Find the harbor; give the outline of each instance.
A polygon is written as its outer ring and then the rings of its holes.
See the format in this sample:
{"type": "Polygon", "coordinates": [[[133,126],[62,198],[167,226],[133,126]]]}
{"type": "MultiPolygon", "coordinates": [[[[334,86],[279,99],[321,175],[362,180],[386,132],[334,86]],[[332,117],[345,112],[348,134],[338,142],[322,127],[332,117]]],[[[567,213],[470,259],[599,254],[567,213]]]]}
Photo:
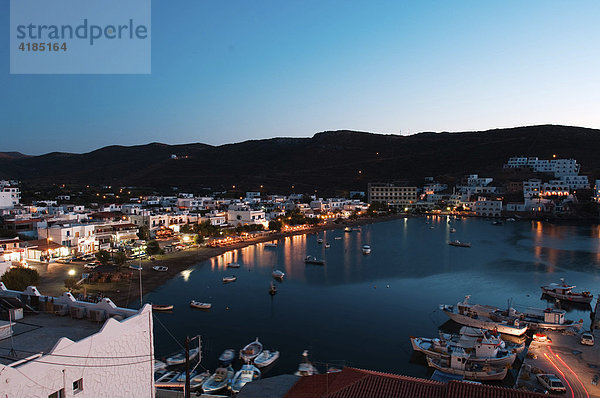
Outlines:
{"type": "MultiPolygon", "coordinates": [[[[155,313],[156,357],[163,358],[178,349],[175,339],[182,342],[187,334],[202,334],[202,369],[213,371],[223,364],[217,359],[226,348],[239,351],[258,336],[265,350],[278,351],[279,357],[260,373],[262,378],[295,374],[303,360],[302,353],[307,350],[311,362],[320,373],[349,366],[428,379],[434,377],[436,369],[422,352],[414,352],[410,337],[439,338],[441,329],[457,332],[462,328],[449,318],[440,305],[457,305],[469,294],[472,302],[495,308],[498,316],[518,316],[527,328],[514,363],[501,363],[506,372],[483,382],[508,387],[526,388],[532,391],[544,391],[532,370],[561,375],[542,355],[552,349],[572,370],[585,361],[586,371],[580,377],[590,398],[599,394],[592,382],[600,364],[593,362],[599,346],[581,346],[580,335],[591,328],[592,305],[584,303],[557,303],[555,299],[542,294],[542,288],[563,279],[577,286],[573,291],[592,291],[595,306],[598,285],[597,226],[563,226],[533,221],[508,222],[499,227],[484,219],[459,219],[445,216],[402,219],[364,226],[353,231],[334,230],[282,238],[267,246],[262,243],[231,251],[189,268],[157,290],[144,296],[146,302],[174,304],[172,313],[155,313]],[[557,319],[558,331],[546,331],[547,325],[533,309],[557,319]],[[210,311],[194,310],[188,305],[192,299],[212,303],[210,311]],[[547,333],[553,343],[530,342],[534,333],[547,333]],[[446,244],[457,238],[472,245],[466,249],[446,244]],[[322,265],[304,262],[308,255],[322,261],[322,265]],[[235,283],[223,283],[223,277],[236,275],[235,283]],[[549,350],[533,356],[545,344],[549,350]],[[363,246],[369,244],[370,254],[364,255],[363,246]],[[276,269],[285,275],[280,278],[273,277],[276,269]],[[534,318],[545,327],[534,328],[534,318]],[[239,264],[239,269],[227,267],[231,263],[239,264]],[[274,283],[276,295],[269,290],[274,283]],[[365,327],[350,327],[357,323],[365,327]],[[327,301],[326,309],[320,304],[327,301]]],[[[233,364],[237,373],[244,362],[236,358],[233,364]]],[[[499,334],[513,350],[510,336],[499,334]]],[[[434,360],[443,369],[446,357],[434,360]]],[[[573,396],[579,396],[575,378],[573,396]]]]}

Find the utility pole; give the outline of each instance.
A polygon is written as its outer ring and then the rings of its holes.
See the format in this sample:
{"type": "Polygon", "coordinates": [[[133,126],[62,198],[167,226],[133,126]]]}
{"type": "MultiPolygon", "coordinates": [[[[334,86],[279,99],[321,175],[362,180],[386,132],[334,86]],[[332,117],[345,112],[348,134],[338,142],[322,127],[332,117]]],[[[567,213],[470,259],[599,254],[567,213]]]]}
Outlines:
{"type": "Polygon", "coordinates": [[[186,372],[185,385],[184,392],[185,398],[190,398],[190,368],[189,347],[189,343],[190,341],[189,336],[186,336],[185,346],[186,358],[186,372]]]}

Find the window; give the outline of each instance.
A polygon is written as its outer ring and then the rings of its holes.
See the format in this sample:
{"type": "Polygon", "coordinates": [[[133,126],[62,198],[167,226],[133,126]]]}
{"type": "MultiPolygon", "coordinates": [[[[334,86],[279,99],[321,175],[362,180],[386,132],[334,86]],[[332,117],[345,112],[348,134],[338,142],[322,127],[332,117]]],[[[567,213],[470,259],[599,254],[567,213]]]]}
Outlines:
{"type": "Polygon", "coordinates": [[[49,395],[48,398],[65,398],[65,393],[64,389],[61,389],[49,395]]]}
{"type": "Polygon", "coordinates": [[[83,380],[82,378],[73,382],[73,392],[76,393],[83,391],[83,380]]]}

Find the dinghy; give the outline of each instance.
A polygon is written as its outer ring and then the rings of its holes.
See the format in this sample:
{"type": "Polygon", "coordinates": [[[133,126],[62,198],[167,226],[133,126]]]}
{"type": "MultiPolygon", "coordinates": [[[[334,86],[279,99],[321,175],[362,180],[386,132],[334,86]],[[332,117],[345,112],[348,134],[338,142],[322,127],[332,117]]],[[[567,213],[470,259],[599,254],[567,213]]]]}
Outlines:
{"type": "Polygon", "coordinates": [[[217,368],[214,374],[207,378],[202,385],[202,390],[206,393],[211,393],[219,391],[226,387],[231,380],[234,375],[234,370],[230,365],[226,368],[217,368]]]}
{"type": "Polygon", "coordinates": [[[220,356],[219,358],[218,358],[220,362],[226,365],[231,363],[233,360],[235,356],[235,350],[233,349],[226,349],[220,356]]]}
{"type": "Polygon", "coordinates": [[[199,302],[199,301],[192,300],[190,303],[190,306],[194,308],[201,309],[210,309],[212,306],[212,304],[210,303],[199,302]]]}
{"type": "Polygon", "coordinates": [[[279,351],[273,351],[265,350],[255,358],[254,362],[255,366],[256,366],[260,368],[268,366],[275,362],[278,359],[280,354],[279,351]]]}
{"type": "MultiPolygon", "coordinates": [[[[185,351],[178,353],[167,358],[166,359],[166,363],[171,366],[175,365],[179,365],[185,363],[186,359],[185,351]]],[[[191,360],[197,357],[199,352],[199,348],[194,348],[189,350],[189,359],[191,360]]]]}
{"type": "Polygon", "coordinates": [[[233,393],[237,393],[248,383],[258,379],[261,377],[261,372],[258,368],[250,364],[246,364],[242,366],[241,370],[236,373],[231,383],[230,389],[233,393]]]}
{"type": "Polygon", "coordinates": [[[249,362],[256,358],[262,351],[263,349],[262,345],[259,341],[257,336],[256,340],[248,344],[240,350],[240,356],[244,361],[249,362]]]}

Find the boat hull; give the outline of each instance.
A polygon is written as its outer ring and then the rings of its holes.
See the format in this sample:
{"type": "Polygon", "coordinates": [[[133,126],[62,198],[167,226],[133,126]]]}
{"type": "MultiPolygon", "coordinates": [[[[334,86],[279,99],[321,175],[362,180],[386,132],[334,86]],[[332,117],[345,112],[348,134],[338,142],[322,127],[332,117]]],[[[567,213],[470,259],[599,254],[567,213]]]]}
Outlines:
{"type": "MultiPolygon", "coordinates": [[[[437,359],[449,359],[451,355],[447,352],[442,352],[433,350],[427,348],[433,346],[431,339],[410,337],[413,350],[421,352],[430,358],[437,359]]],[[[500,367],[501,366],[510,365],[515,362],[516,356],[515,352],[501,357],[469,357],[468,361],[479,364],[487,364],[500,367]]]]}
{"type": "Polygon", "coordinates": [[[551,297],[571,302],[587,304],[591,303],[593,299],[593,295],[586,296],[577,294],[564,294],[558,293],[553,290],[542,287],[543,293],[551,297]]]}
{"type": "Polygon", "coordinates": [[[461,375],[470,380],[485,381],[502,380],[506,377],[507,371],[506,367],[495,369],[491,369],[488,371],[473,371],[456,369],[449,367],[444,366],[437,361],[427,357],[427,361],[429,366],[446,373],[461,375]]]}
{"type": "Polygon", "coordinates": [[[448,317],[457,323],[472,327],[490,330],[496,330],[500,333],[516,336],[522,336],[527,331],[528,327],[515,327],[501,323],[495,322],[491,320],[486,320],[479,318],[475,319],[470,317],[446,310],[444,311],[448,317]]]}

